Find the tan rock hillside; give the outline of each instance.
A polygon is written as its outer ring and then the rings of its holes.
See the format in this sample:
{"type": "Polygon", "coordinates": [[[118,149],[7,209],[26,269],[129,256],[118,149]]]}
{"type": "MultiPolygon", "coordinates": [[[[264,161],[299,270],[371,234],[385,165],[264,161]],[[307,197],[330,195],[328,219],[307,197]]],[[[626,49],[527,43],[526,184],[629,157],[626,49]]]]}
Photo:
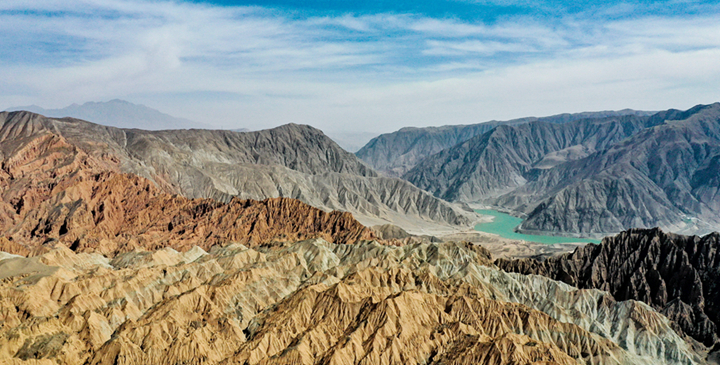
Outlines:
{"type": "Polygon", "coordinates": [[[251,248],[238,244],[214,248],[208,253],[196,247],[184,253],[168,248],[152,252],[127,252],[110,259],[99,254],[77,253],[61,247],[32,258],[2,255],[0,293],[0,363],[33,364],[43,361],[56,364],[529,364],[695,364],[700,359],[670,327],[668,320],[640,302],[614,302],[606,293],[595,290],[579,290],[543,277],[508,274],[490,266],[491,256],[479,246],[456,243],[418,244],[395,248],[367,240],[355,245],[339,245],[316,239],[282,245],[251,248]]]}
{"type": "Polygon", "coordinates": [[[329,241],[341,243],[374,238],[374,234],[355,220],[349,213],[321,211],[294,199],[278,198],[261,201],[233,199],[227,204],[208,199],[191,199],[167,193],[148,180],[134,175],[120,173],[117,160],[113,155],[90,156],[60,136],[44,129],[36,130],[32,123],[25,123],[19,131],[5,128],[0,136],[0,250],[23,255],[40,253],[59,244],[83,252],[100,252],[111,255],[139,248],[154,250],[168,246],[183,251],[195,246],[205,249],[220,243],[235,242],[252,245],[274,241],[294,241],[307,238],[321,237],[329,241]]]}

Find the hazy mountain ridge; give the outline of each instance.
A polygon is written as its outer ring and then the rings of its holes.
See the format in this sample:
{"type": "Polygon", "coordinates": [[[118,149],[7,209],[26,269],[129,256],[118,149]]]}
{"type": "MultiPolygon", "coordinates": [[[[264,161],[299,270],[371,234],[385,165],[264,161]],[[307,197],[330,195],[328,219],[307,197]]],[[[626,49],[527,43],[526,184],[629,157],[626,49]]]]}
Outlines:
{"type": "Polygon", "coordinates": [[[58,109],[45,109],[35,105],[10,108],[6,111],[27,111],[54,118],[60,118],[69,117],[91,121],[100,124],[120,128],[154,130],[176,129],[207,128],[207,125],[182,118],[178,118],[164,113],[144,105],[131,103],[120,99],[114,99],[107,102],[87,102],[81,105],[73,104],[67,107],[58,109]]]}
{"type": "Polygon", "coordinates": [[[372,139],[378,136],[378,133],[370,132],[357,132],[335,131],[324,131],[324,133],[344,149],[349,152],[354,153],[358,151],[372,139]]]}
{"type": "Polygon", "coordinates": [[[397,219],[399,224],[411,229],[428,224],[443,226],[469,225],[476,218],[475,214],[446,203],[404,181],[382,177],[353,155],[343,150],[320,131],[308,126],[287,125],[269,130],[243,133],[219,130],[196,130],[162,131],[124,130],[95,124],[75,119],[49,119],[36,114],[18,112],[14,113],[2,113],[9,134],[22,134],[24,130],[48,130],[63,136],[72,144],[100,159],[114,156],[118,161],[121,171],[137,174],[155,181],[161,188],[193,198],[209,197],[228,202],[234,195],[260,200],[270,197],[295,197],[319,208],[349,211],[366,223],[373,225],[397,219]]]}
{"type": "Polygon", "coordinates": [[[608,234],[634,227],[660,227],[687,232],[709,232],[720,220],[720,213],[717,209],[717,179],[711,178],[718,174],[717,156],[720,151],[720,138],[717,131],[720,120],[720,104],[701,106],[686,111],[670,110],[647,117],[630,116],[578,121],[562,124],[536,122],[513,126],[499,126],[491,131],[427,158],[403,176],[414,184],[448,200],[479,202],[529,215],[521,226],[522,230],[572,234],[587,233],[608,234]],[[698,218],[689,222],[687,217],[698,218]]]}
{"type": "Polygon", "coordinates": [[[542,121],[552,123],[565,123],[577,120],[629,115],[644,116],[652,113],[627,109],[619,111],[588,112],[571,114],[561,114],[553,116],[539,118],[533,117],[523,118],[507,121],[491,121],[483,123],[468,125],[450,125],[439,127],[429,127],[423,128],[409,127],[403,128],[395,132],[381,135],[372,140],[355,154],[377,170],[389,176],[401,176],[425,158],[463,142],[475,136],[480,135],[500,125],[514,125],[537,121],[542,121]]]}
{"type": "MultiPolygon", "coordinates": [[[[369,364],[374,363],[443,364],[595,364],[689,365],[702,363],[707,349],[684,341],[669,320],[645,304],[631,300],[619,302],[601,290],[580,290],[544,277],[505,273],[493,266],[491,254],[481,246],[465,242],[432,242],[432,238],[397,247],[401,240],[375,241],[375,234],[346,212],[324,212],[293,199],[268,199],[262,202],[233,199],[228,203],[168,194],[182,188],[176,181],[184,181],[192,188],[220,194],[242,180],[269,189],[286,187],[257,180],[259,173],[285,181],[300,193],[322,198],[335,194],[358,207],[363,205],[349,192],[371,190],[367,205],[380,210],[428,208],[428,212],[440,213],[447,204],[401,180],[374,176],[373,171],[312,128],[294,125],[252,133],[202,131],[189,137],[174,133],[116,129],[74,119],[57,120],[26,112],[0,113],[0,221],[4,233],[0,243],[0,295],[0,362],[19,364],[256,364],[369,364]],[[157,183],[125,172],[133,169],[155,176],[157,183]],[[291,179],[310,179],[313,190],[307,190],[291,179]],[[217,175],[235,177],[224,182],[212,181],[217,175]]],[[[391,230],[401,238],[407,234],[386,226],[391,230]]]]}

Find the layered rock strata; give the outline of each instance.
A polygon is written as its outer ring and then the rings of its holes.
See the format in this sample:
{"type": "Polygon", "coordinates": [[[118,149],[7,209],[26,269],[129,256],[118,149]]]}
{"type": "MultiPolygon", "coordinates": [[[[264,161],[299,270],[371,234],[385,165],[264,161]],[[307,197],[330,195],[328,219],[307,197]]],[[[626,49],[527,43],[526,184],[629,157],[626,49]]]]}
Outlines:
{"type": "Polygon", "coordinates": [[[536,122],[514,126],[502,125],[425,159],[403,176],[416,185],[450,201],[476,202],[513,211],[526,218],[519,228],[528,233],[548,232],[566,235],[606,235],[637,227],[648,228],[653,227],[693,234],[704,234],[716,229],[720,222],[718,179],[720,175],[720,103],[710,105],[700,105],[685,111],[669,110],[647,117],[630,116],[578,121],[562,124],[536,122]]]}
{"type": "Polygon", "coordinates": [[[343,150],[320,131],[309,126],[291,124],[268,130],[244,133],[219,130],[186,130],[152,131],[112,128],[70,118],[54,119],[27,112],[0,113],[0,144],[16,145],[30,137],[48,133],[64,140],[67,144],[99,160],[113,160],[117,170],[147,178],[167,192],[181,194],[190,198],[210,198],[226,203],[235,198],[261,200],[280,197],[293,198],[327,211],[340,210],[349,212],[366,224],[373,225],[393,222],[418,231],[430,226],[448,230],[470,225],[478,216],[470,210],[441,200],[403,180],[382,177],[355,156],[343,150]]]}

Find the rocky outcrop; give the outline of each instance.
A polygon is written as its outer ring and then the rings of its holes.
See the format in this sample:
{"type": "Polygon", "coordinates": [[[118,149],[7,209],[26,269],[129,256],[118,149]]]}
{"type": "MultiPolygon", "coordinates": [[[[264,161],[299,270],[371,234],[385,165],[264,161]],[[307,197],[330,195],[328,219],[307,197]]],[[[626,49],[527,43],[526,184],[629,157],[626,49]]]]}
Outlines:
{"type": "Polygon", "coordinates": [[[325,212],[293,199],[275,198],[261,201],[233,199],[226,203],[208,199],[191,199],[164,191],[147,179],[134,175],[121,173],[118,160],[113,155],[101,155],[97,159],[71,144],[63,137],[44,130],[37,131],[30,124],[15,130],[3,129],[0,138],[2,161],[0,173],[0,247],[3,251],[23,255],[38,254],[60,244],[79,252],[99,252],[110,255],[137,249],[156,249],[168,247],[183,251],[195,246],[208,249],[214,245],[235,242],[252,245],[274,241],[294,241],[307,238],[320,237],[332,242],[354,242],[360,239],[373,239],[375,235],[346,212],[325,212]]]}
{"type": "Polygon", "coordinates": [[[423,243],[442,242],[443,240],[434,236],[426,235],[411,235],[400,227],[390,224],[386,224],[370,227],[370,228],[376,236],[387,244],[399,245],[403,245],[423,243]]]}
{"type": "Polygon", "coordinates": [[[580,160],[560,165],[556,168],[540,172],[530,183],[500,199],[498,204],[507,204],[525,212],[529,215],[520,228],[524,230],[608,233],[634,227],[661,227],[667,230],[704,234],[716,229],[720,223],[720,212],[715,194],[720,166],[715,163],[720,152],[720,103],[695,108],[666,119],[664,123],[641,131],[630,138],[580,160]]]}
{"type": "Polygon", "coordinates": [[[505,271],[546,276],[580,288],[595,288],[608,291],[618,300],[637,300],[649,304],[668,317],[684,333],[709,346],[718,341],[720,318],[720,292],[717,285],[720,280],[720,235],[716,232],[703,237],[678,235],[663,232],[659,229],[633,229],[612,237],[605,238],[600,245],[590,244],[569,254],[552,257],[542,262],[532,259],[510,260],[500,259],[495,263],[505,271]]]}
{"type": "Polygon", "coordinates": [[[505,121],[493,121],[469,125],[452,125],[437,127],[416,128],[412,127],[403,128],[398,131],[381,135],[373,139],[355,154],[375,169],[388,176],[400,177],[427,157],[487,132],[500,125],[515,125],[538,121],[550,123],[564,123],[584,119],[592,119],[630,115],[645,116],[652,113],[627,109],[618,111],[591,112],[571,114],[563,114],[540,118],[531,117],[505,121]]]}
{"type": "Polygon", "coordinates": [[[76,253],[61,247],[34,258],[13,257],[0,260],[0,272],[8,274],[0,283],[0,361],[27,364],[43,361],[59,364],[243,364],[374,364],[383,363],[434,364],[695,364],[702,360],[671,328],[668,320],[640,302],[616,302],[599,290],[579,290],[546,278],[505,273],[491,266],[491,256],[479,246],[452,242],[391,247],[367,240],[354,245],[336,245],[317,239],[288,244],[250,248],[235,243],[206,252],[196,247],[183,253],[167,248],[152,252],[127,252],[110,259],[98,254],[76,253]],[[37,268],[33,274],[18,269],[32,265],[37,268]]]}
{"type": "Polygon", "coordinates": [[[102,126],[74,119],[52,119],[25,112],[0,113],[0,121],[7,144],[18,135],[19,131],[48,132],[61,137],[69,144],[98,160],[113,159],[118,170],[147,178],[166,191],[181,194],[190,198],[210,198],[227,203],[235,197],[258,200],[280,197],[294,198],[321,209],[348,211],[365,223],[372,225],[394,221],[410,229],[435,225],[444,227],[469,226],[477,216],[472,212],[441,200],[400,179],[378,177],[377,173],[353,155],[343,150],[321,132],[309,126],[287,125],[269,130],[243,133],[217,130],[183,130],[161,131],[126,130],[102,126]]]}

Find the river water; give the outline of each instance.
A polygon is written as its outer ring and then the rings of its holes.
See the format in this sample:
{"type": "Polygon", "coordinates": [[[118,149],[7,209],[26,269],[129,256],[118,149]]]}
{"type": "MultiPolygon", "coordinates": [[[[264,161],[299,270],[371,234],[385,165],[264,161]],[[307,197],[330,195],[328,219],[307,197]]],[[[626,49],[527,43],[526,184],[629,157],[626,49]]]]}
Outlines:
{"type": "Polygon", "coordinates": [[[493,210],[475,210],[480,214],[492,216],[494,217],[492,222],[485,223],[481,223],[475,226],[475,230],[488,233],[496,234],[504,238],[518,240],[522,240],[546,244],[563,243],[598,243],[601,241],[587,238],[575,238],[555,236],[534,235],[518,233],[513,230],[522,223],[523,219],[493,210]]]}

